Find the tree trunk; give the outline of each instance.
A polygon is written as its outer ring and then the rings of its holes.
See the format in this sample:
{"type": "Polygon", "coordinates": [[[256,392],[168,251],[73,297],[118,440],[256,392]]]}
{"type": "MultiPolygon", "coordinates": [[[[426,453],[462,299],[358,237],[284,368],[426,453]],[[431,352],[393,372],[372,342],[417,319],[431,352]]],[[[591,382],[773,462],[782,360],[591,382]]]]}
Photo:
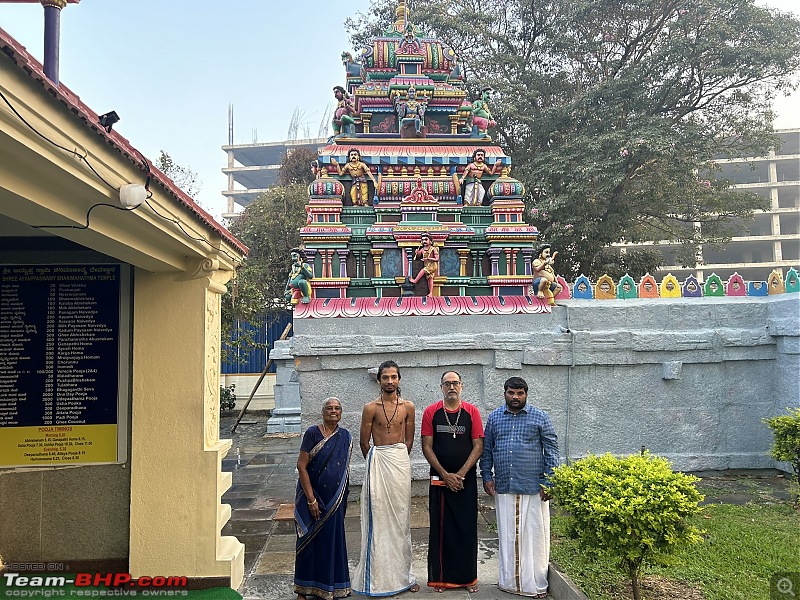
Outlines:
{"type": "Polygon", "coordinates": [[[632,585],[633,596],[634,600],[641,600],[640,579],[639,567],[631,566],[629,572],[632,585]]]}

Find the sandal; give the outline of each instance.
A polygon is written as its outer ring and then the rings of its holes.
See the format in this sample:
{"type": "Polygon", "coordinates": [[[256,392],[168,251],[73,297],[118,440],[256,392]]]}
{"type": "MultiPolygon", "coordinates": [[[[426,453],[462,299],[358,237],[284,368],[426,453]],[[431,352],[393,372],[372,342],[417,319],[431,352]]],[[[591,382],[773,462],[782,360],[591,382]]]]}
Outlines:
{"type": "Polygon", "coordinates": [[[475,593],[479,592],[479,586],[477,585],[472,585],[474,586],[469,586],[466,588],[469,593],[475,593]]]}
{"type": "Polygon", "coordinates": [[[419,591],[420,590],[420,586],[416,583],[410,587],[408,591],[415,593],[419,591]]]}

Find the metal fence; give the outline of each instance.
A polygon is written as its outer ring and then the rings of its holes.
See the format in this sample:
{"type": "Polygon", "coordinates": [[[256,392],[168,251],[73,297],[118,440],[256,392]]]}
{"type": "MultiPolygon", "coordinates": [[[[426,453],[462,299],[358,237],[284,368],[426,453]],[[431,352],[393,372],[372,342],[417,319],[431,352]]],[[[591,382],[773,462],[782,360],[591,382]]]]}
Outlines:
{"type": "MultiPolygon", "coordinates": [[[[289,310],[270,321],[259,327],[255,327],[244,321],[236,321],[232,335],[232,342],[223,342],[223,350],[227,359],[222,362],[221,374],[238,374],[261,373],[265,367],[269,354],[273,347],[274,343],[281,335],[286,327],[292,320],[292,314],[289,310]],[[253,339],[260,347],[243,350],[230,343],[235,341],[246,332],[252,333],[253,339]]],[[[275,365],[272,365],[268,372],[275,373],[275,365]]]]}

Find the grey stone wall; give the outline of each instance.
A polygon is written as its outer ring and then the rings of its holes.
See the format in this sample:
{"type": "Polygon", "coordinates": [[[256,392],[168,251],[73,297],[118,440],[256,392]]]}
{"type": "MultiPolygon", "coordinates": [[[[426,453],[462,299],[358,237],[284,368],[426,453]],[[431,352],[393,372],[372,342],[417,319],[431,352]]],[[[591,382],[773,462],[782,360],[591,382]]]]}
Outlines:
{"type": "MultiPolygon", "coordinates": [[[[800,296],[794,294],[756,298],[648,299],[599,301],[565,300],[548,315],[310,319],[296,319],[289,353],[293,355],[301,399],[301,430],[318,422],[323,398],[333,395],[341,398],[344,408],[343,425],[354,434],[353,481],[360,484],[364,468],[357,449],[361,407],[379,394],[373,370],[382,360],[393,359],[400,365],[402,396],[413,401],[417,409],[417,435],[423,408],[441,397],[439,383],[442,372],[453,368],[463,375],[463,398],[478,405],[484,417],[503,402],[503,382],[510,376],[521,376],[529,382],[529,402],[549,412],[558,433],[562,457],[578,458],[590,452],[625,454],[639,451],[643,446],[670,459],[679,470],[708,470],[775,467],[768,455],[772,435],[761,419],[800,405],[800,296]]],[[[412,459],[414,478],[426,478],[428,469],[416,438],[412,459]]]]}

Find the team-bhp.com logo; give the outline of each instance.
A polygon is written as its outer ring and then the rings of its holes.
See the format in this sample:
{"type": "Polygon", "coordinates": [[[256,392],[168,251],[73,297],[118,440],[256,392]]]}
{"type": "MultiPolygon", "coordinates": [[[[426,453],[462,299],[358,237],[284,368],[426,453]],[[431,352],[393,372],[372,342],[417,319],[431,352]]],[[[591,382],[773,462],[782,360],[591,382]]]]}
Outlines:
{"type": "Polygon", "coordinates": [[[96,573],[80,572],[73,575],[37,575],[8,572],[2,574],[6,597],[82,596],[87,597],[114,596],[137,596],[175,596],[188,595],[186,588],[188,584],[187,577],[170,576],[140,577],[134,578],[128,573],[111,572],[107,573],[96,573]],[[45,595],[46,590],[58,593],[45,595]]]}

